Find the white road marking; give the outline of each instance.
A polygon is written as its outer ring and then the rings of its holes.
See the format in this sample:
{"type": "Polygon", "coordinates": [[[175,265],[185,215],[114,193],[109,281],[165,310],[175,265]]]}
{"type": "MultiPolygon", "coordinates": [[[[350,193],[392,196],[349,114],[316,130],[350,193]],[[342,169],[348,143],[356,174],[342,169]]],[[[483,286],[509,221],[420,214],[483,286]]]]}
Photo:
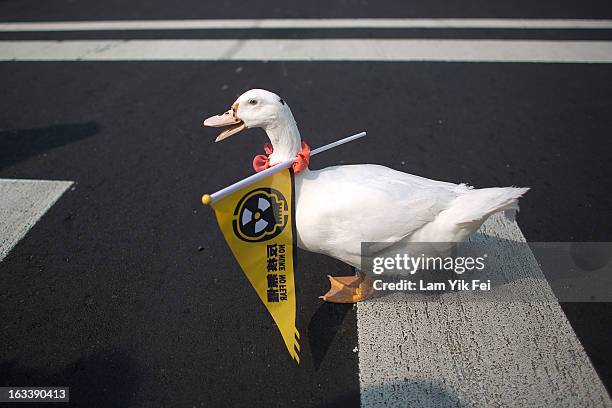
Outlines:
{"type": "Polygon", "coordinates": [[[526,301],[504,302],[472,300],[473,293],[447,293],[438,301],[407,301],[400,296],[382,298],[357,304],[361,407],[437,407],[442,406],[465,407],[514,406],[531,407],[562,407],[585,406],[612,407],[612,402],[566,318],[531,252],[522,245],[513,245],[513,242],[526,242],[518,226],[498,214],[488,220],[474,239],[486,245],[489,260],[499,259],[499,274],[507,280],[505,287],[515,296],[526,301]],[[527,302],[537,298],[539,302],[527,302]]]}
{"type": "Polygon", "coordinates": [[[0,23],[0,32],[13,32],[78,31],[150,30],[196,30],[219,29],[415,29],[574,29],[612,29],[612,20],[584,19],[468,19],[456,18],[448,19],[372,18],[355,19],[205,19],[177,20],[146,20],[47,22],[10,22],[0,23]]]}
{"type": "Polygon", "coordinates": [[[73,183],[68,181],[26,180],[0,179],[0,263],[9,252],[26,234],[46,212],[73,183]]]}
{"type": "Polygon", "coordinates": [[[310,39],[295,40],[281,39],[227,40],[81,40],[59,41],[0,41],[0,61],[224,61],[385,61],[392,62],[415,61],[466,62],[519,62],[542,63],[612,63],[612,41],[547,41],[525,40],[444,40],[422,39],[310,39]]]}

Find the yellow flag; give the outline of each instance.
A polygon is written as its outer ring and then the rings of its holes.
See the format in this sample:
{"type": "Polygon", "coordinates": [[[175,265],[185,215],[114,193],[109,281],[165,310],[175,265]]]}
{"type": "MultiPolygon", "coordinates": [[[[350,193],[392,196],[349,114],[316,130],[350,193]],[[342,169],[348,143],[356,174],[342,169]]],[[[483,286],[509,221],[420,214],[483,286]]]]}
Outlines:
{"type": "Polygon", "coordinates": [[[286,169],[232,193],[212,204],[221,230],[232,252],[245,274],[277,325],[290,355],[299,365],[299,333],[295,326],[296,314],[296,300],[294,276],[294,209],[293,205],[294,183],[292,170],[286,169]]]}

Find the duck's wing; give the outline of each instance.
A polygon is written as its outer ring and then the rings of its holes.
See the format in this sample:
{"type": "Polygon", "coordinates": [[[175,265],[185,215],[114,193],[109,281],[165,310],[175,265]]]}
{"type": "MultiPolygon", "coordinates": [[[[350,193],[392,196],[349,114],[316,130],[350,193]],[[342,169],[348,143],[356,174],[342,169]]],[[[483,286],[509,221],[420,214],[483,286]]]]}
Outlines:
{"type": "Polygon", "coordinates": [[[383,166],[373,165],[353,165],[332,167],[317,171],[309,171],[295,181],[298,193],[297,212],[298,229],[306,231],[306,245],[313,245],[318,251],[335,255],[329,251],[336,251],[340,248],[360,252],[360,242],[375,242],[390,243],[398,241],[410,235],[431,221],[459,195],[468,190],[468,186],[436,181],[400,172],[383,166]],[[305,217],[313,218],[308,221],[305,217]]]}

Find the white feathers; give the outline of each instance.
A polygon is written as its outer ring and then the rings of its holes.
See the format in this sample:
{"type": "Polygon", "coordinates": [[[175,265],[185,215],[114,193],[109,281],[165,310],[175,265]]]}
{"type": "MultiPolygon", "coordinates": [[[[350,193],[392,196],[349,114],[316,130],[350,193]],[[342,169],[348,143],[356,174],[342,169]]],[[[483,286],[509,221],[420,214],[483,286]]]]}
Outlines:
{"type": "Polygon", "coordinates": [[[465,185],[436,181],[393,170],[382,166],[366,165],[337,166],[315,171],[309,171],[296,177],[296,222],[299,246],[304,249],[329,255],[354,266],[359,266],[361,242],[450,242],[463,241],[480,227],[487,217],[495,212],[519,209],[517,200],[528,189],[507,188],[473,189],[465,185]]]}
{"type": "MultiPolygon", "coordinates": [[[[395,242],[450,242],[463,241],[480,227],[487,217],[498,211],[512,213],[518,210],[518,199],[529,189],[516,187],[475,189],[465,185],[437,181],[404,173],[377,165],[362,165],[337,166],[315,171],[307,170],[295,177],[296,221],[298,245],[303,249],[329,255],[353,266],[360,266],[361,242],[379,242],[391,244],[395,242]]],[[[272,164],[284,161],[295,156],[300,149],[301,137],[288,105],[275,94],[262,90],[250,90],[238,98],[238,116],[250,127],[260,127],[265,130],[274,148],[274,152],[270,159],[272,164]]]]}

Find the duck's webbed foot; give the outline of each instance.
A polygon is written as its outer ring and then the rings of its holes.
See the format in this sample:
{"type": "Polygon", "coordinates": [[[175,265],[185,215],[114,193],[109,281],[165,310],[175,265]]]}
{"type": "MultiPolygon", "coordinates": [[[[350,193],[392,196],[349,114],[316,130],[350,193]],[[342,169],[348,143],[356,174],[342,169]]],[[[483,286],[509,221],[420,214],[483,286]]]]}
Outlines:
{"type": "Polygon", "coordinates": [[[360,276],[351,276],[333,277],[328,275],[331,286],[330,290],[320,298],[327,302],[336,303],[355,303],[367,298],[373,291],[371,278],[360,276]]]}

